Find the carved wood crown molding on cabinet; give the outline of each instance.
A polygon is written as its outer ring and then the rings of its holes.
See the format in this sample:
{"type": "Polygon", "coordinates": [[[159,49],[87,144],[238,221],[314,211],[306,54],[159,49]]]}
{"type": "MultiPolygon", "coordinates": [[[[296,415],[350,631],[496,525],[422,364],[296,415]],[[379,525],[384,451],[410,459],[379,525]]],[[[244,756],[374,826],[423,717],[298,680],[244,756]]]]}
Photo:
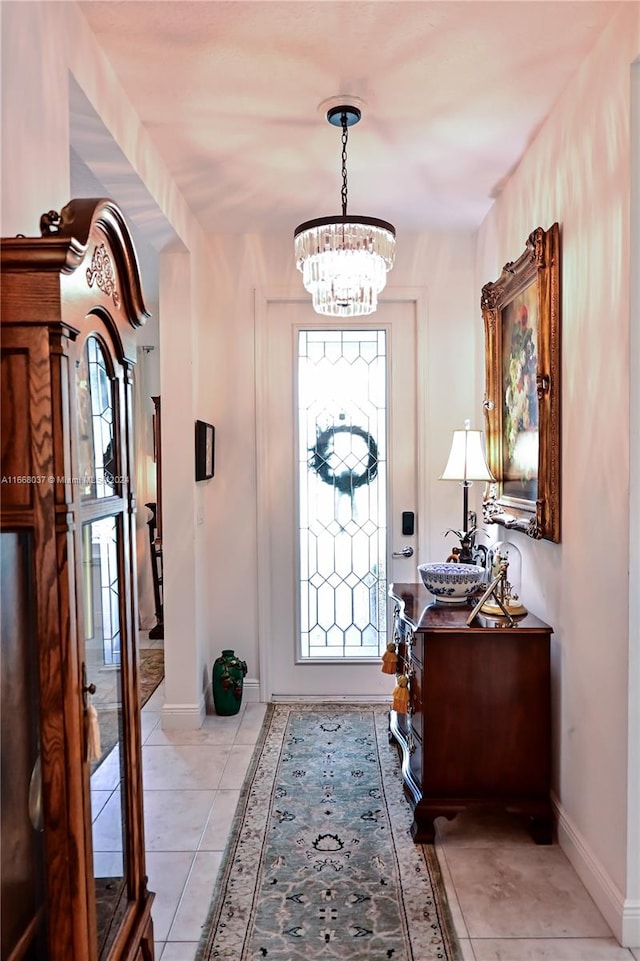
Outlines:
{"type": "Polygon", "coordinates": [[[41,220],[42,237],[3,238],[1,251],[2,447],[1,559],[2,581],[2,807],[3,813],[2,958],[8,961],[153,961],[152,896],[147,889],[144,856],[135,574],[135,510],[132,410],[136,333],[147,317],[133,242],[120,209],[108,199],[72,200],[60,213],[48,212],[41,220]],[[121,760],[111,801],[119,812],[119,837],[108,857],[93,844],[99,816],[92,808],[91,778],[100,776],[101,758],[94,757],[94,709],[105,741],[112,736],[121,760]]]}

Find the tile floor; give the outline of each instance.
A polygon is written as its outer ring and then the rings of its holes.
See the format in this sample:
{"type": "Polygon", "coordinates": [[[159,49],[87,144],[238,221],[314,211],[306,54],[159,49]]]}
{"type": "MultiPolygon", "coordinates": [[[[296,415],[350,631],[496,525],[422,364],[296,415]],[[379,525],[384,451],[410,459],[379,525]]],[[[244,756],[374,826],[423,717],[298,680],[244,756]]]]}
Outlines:
{"type": "Polygon", "coordinates": [[[142,710],[143,766],[146,862],[150,890],[156,894],[152,911],[156,961],[193,961],[209,906],[217,874],[226,845],[240,791],[263,721],[266,705],[247,703],[235,717],[208,717],[199,731],[163,731],[160,726],[160,712],[164,696],[162,683],[142,710]]]}
{"type": "Polygon", "coordinates": [[[460,940],[464,961],[629,961],[640,958],[640,951],[621,948],[558,844],[537,846],[531,839],[526,818],[488,809],[462,813],[453,820],[438,819],[436,846],[457,934],[460,940]]]}
{"type": "MultiPolygon", "coordinates": [[[[156,895],[152,913],[156,943],[156,961],[193,961],[233,817],[238,795],[264,716],[265,705],[247,703],[235,718],[207,717],[200,731],[161,731],[160,714],[164,696],[162,683],[142,710],[145,828],[149,887],[156,895]]],[[[439,819],[437,846],[456,929],[466,961],[640,961],[640,951],[621,948],[559,847],[534,845],[522,820],[498,812],[484,811],[472,816],[463,813],[451,822],[439,819]]],[[[108,789],[99,799],[104,802],[101,817],[109,804],[108,789]]],[[[108,759],[104,763],[103,783],[108,782],[108,759]]]]}

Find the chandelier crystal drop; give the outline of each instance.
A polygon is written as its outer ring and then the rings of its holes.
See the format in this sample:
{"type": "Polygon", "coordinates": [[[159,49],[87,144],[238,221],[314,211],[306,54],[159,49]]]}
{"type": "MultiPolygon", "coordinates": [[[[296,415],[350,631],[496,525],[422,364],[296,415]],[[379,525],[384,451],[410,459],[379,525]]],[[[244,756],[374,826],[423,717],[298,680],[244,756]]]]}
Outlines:
{"type": "Polygon", "coordinates": [[[337,106],[327,111],[328,122],[342,127],[342,215],[312,220],[299,225],[294,232],[296,266],[302,272],[304,288],[312,295],[313,310],[321,314],[338,317],[351,317],[371,314],[377,309],[378,295],[385,285],[388,271],[393,267],[395,247],[395,228],[388,222],[370,217],[347,216],[347,190],[346,151],[349,126],[359,122],[361,115],[360,109],[352,106],[337,106]]]}

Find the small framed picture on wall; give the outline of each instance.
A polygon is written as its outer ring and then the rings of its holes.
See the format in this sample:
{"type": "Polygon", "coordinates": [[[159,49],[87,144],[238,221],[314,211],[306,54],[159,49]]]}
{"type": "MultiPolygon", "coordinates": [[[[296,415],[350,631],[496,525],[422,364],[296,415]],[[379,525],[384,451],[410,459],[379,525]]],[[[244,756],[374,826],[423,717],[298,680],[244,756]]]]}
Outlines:
{"type": "Polygon", "coordinates": [[[215,426],[196,419],[195,428],[195,480],[198,481],[208,480],[214,476],[215,454],[215,426]]]}

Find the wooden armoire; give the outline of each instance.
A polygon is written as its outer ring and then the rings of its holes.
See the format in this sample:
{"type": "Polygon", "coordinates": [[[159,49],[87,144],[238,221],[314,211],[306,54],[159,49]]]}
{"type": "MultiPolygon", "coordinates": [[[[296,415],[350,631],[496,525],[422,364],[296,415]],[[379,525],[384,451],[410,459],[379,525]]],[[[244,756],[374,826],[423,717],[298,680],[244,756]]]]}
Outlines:
{"type": "Polygon", "coordinates": [[[41,217],[41,236],[2,240],[1,361],[1,727],[1,785],[2,961],[153,961],[152,900],[145,872],[137,650],[137,618],[132,410],[136,331],[147,319],[134,247],[122,213],[112,201],[82,199],[41,217]]]}

